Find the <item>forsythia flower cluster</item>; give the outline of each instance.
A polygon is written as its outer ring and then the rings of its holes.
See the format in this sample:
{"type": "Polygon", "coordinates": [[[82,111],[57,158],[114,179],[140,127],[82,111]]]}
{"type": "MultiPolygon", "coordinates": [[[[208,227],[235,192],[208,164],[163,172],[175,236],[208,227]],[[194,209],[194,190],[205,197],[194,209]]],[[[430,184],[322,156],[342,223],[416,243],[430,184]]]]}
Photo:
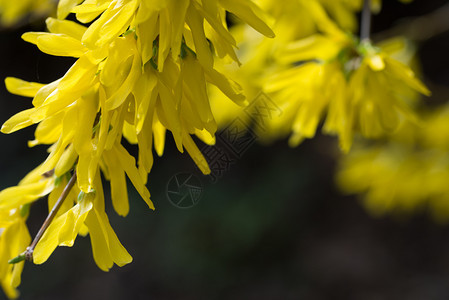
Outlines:
{"type": "MultiPolygon", "coordinates": [[[[379,47],[374,46],[369,40],[360,40],[345,30],[355,30],[354,22],[344,23],[351,18],[336,18],[340,25],[331,19],[328,14],[341,16],[351,15],[361,7],[361,1],[325,1],[321,0],[301,1],[288,1],[288,4],[280,6],[274,1],[266,0],[261,2],[261,6],[276,16],[273,27],[277,35],[276,39],[269,41],[260,37],[254,37],[253,32],[244,25],[235,28],[241,43],[243,67],[220,65],[221,70],[235,74],[250,99],[255,92],[263,89],[284,113],[278,118],[268,121],[268,127],[258,134],[267,139],[279,138],[290,134],[290,145],[295,146],[305,139],[314,137],[318,127],[323,123],[323,132],[339,136],[341,149],[346,152],[350,149],[354,134],[360,134],[368,138],[379,137],[398,128],[402,120],[414,120],[412,95],[416,92],[426,95],[431,93],[415,76],[409,67],[397,61],[379,47]],[[306,17],[295,19],[297,11],[303,12],[306,17]]],[[[214,112],[222,123],[228,121],[238,108],[234,105],[224,110],[221,93],[214,91],[214,112]]],[[[379,9],[381,3],[373,1],[374,9],[379,9]]]]}
{"type": "MultiPolygon", "coordinates": [[[[215,132],[228,121],[262,89],[284,112],[279,118],[271,119],[259,136],[268,140],[290,135],[290,145],[295,146],[305,139],[313,137],[321,124],[324,132],[339,136],[341,150],[348,151],[356,134],[371,138],[389,136],[395,131],[406,132],[420,148],[407,153],[406,159],[398,159],[397,140],[393,140],[387,150],[362,150],[347,157],[339,180],[348,193],[367,192],[367,204],[379,213],[397,206],[412,193],[401,177],[417,166],[412,163],[419,157],[428,167],[425,172],[436,176],[449,171],[441,161],[447,162],[448,139],[425,139],[428,133],[449,125],[443,120],[448,111],[438,112],[432,123],[420,131],[415,128],[420,123],[414,112],[418,94],[429,95],[429,91],[406,64],[395,59],[405,46],[397,39],[377,45],[354,36],[357,29],[356,15],[363,7],[364,0],[290,0],[282,2],[265,0],[60,0],[55,17],[46,20],[48,32],[30,32],[23,35],[24,40],[37,46],[42,52],[56,56],[75,57],[76,61],[63,77],[46,85],[14,78],[5,79],[6,87],[11,93],[32,98],[32,108],[19,112],[4,123],[1,132],[11,133],[36,124],[35,137],[28,146],[49,145],[47,159],[16,185],[0,192],[0,281],[7,297],[16,298],[25,257],[37,264],[44,263],[58,246],[72,247],[78,235],[90,237],[94,259],[100,269],[107,271],[115,264],[122,266],[131,262],[132,258],[114,233],[105,210],[102,177],[110,182],[113,208],[121,217],[129,213],[127,177],[150,208],[154,209],[146,183],[153,164],[153,149],[159,156],[163,154],[167,131],[171,134],[179,151],[186,151],[204,174],[211,172],[192,135],[209,145],[215,144],[215,132]],[[25,224],[33,202],[48,195],[49,220],[33,242],[25,224]],[[124,138],[139,149],[137,157],[132,156],[122,144],[124,138]],[[227,26],[228,12],[240,19],[230,30],[227,26]],[[396,190],[385,187],[392,179],[398,182],[396,190]],[[272,16],[266,25],[263,10],[272,16]],[[77,21],[66,19],[72,13],[77,21]]],[[[36,8],[48,8],[53,1],[0,1],[0,13],[5,23],[10,23],[36,8]]],[[[431,194],[449,194],[439,180],[425,192],[415,194],[416,203],[431,194]]],[[[382,1],[371,1],[371,10],[379,13],[382,1]]],[[[424,178],[410,176],[410,186],[424,178]]],[[[435,208],[442,205],[443,201],[435,201],[435,208]]]]}
{"type": "Polygon", "coordinates": [[[3,125],[2,132],[11,133],[36,123],[35,140],[28,142],[31,147],[41,144],[50,145],[48,158],[15,187],[8,188],[0,193],[0,209],[2,232],[0,236],[0,250],[3,254],[0,263],[0,280],[8,297],[15,297],[23,264],[21,258],[26,257],[38,264],[45,262],[57,246],[72,246],[77,236],[89,234],[95,261],[102,270],[108,271],[114,263],[121,266],[131,262],[132,258],[121,244],[110,225],[105,209],[100,171],[110,181],[113,207],[120,216],[128,215],[129,208],[126,181],[128,177],[145,202],[154,210],[146,184],[153,162],[153,145],[159,155],[163,154],[166,130],[170,131],[180,152],[187,151],[204,174],[211,172],[206,161],[190,135],[195,135],[206,143],[213,144],[217,126],[211,111],[206,88],[207,83],[214,85],[235,102],[242,105],[246,102],[239,85],[214,68],[214,61],[226,56],[237,60],[235,52],[236,42],[227,29],[225,14],[229,11],[266,36],[273,37],[275,33],[262,21],[260,9],[249,0],[175,0],[153,1],[129,0],[65,0],[58,3],[57,18],[46,19],[49,32],[33,32],[24,34],[23,39],[34,44],[46,54],[78,58],[74,64],[63,77],[49,84],[29,82],[14,78],[6,78],[7,89],[12,93],[33,98],[33,107],[15,115],[3,125]],[[49,210],[58,205],[57,214],[36,245],[27,249],[30,239],[25,223],[31,203],[48,194],[49,210]],[[139,147],[138,161],[121,145],[123,137],[139,147]],[[70,13],[74,13],[78,22],[64,20],[70,13]],[[17,264],[7,264],[10,258],[17,264]]]}

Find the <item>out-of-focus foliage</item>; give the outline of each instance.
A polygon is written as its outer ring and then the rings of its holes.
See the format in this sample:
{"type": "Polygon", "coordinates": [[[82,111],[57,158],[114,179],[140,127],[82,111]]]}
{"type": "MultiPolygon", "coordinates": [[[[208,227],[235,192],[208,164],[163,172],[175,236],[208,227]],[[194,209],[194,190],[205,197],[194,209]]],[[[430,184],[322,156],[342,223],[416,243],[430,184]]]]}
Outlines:
{"type": "Polygon", "coordinates": [[[48,14],[56,5],[56,1],[50,0],[0,0],[0,23],[4,26],[9,26],[13,25],[19,21],[27,16],[31,15],[38,16],[44,16],[48,14]]]}
{"type": "MultiPolygon", "coordinates": [[[[426,95],[431,93],[417,78],[408,66],[398,61],[387,52],[367,41],[361,41],[350,32],[343,29],[355,30],[356,26],[341,23],[339,18],[331,19],[337,15],[347,14],[353,16],[361,7],[361,3],[342,1],[330,2],[329,1],[288,1],[282,6],[276,5],[274,1],[264,1],[261,6],[274,15],[274,29],[279,37],[270,41],[261,37],[254,37],[252,31],[244,25],[239,25],[234,29],[238,38],[243,65],[220,65],[219,69],[226,73],[230,73],[241,82],[249,99],[253,99],[260,90],[265,91],[283,112],[280,118],[272,119],[259,135],[267,141],[290,136],[290,145],[296,146],[307,138],[313,138],[318,128],[324,122],[323,129],[325,133],[339,136],[341,150],[346,152],[350,149],[354,134],[360,134],[368,138],[379,137],[396,129],[403,120],[415,121],[413,105],[416,92],[426,95]],[[297,18],[297,11],[304,12],[305,18],[297,18]]],[[[224,101],[220,93],[213,90],[213,109],[218,121],[223,125],[238,111],[238,107],[224,101]]]]}
{"type": "Polygon", "coordinates": [[[359,194],[368,210],[375,215],[400,212],[411,213],[418,209],[428,208],[437,221],[446,223],[449,219],[449,186],[448,182],[449,174],[449,106],[447,105],[431,112],[426,113],[420,126],[408,124],[404,126],[386,142],[373,145],[360,144],[348,155],[341,158],[340,170],[337,175],[337,182],[342,191],[351,194],[359,194]]]}

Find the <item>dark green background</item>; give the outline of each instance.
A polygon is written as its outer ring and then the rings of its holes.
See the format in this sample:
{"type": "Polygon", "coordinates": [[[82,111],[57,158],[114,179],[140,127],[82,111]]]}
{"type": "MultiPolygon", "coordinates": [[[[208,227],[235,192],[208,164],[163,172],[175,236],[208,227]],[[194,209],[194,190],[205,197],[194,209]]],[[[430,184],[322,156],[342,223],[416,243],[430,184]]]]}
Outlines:
{"type": "MultiPolygon", "coordinates": [[[[89,239],[80,237],[73,248],[59,248],[45,265],[37,266],[27,263],[21,285],[22,299],[449,299],[449,227],[435,224],[424,210],[414,216],[371,218],[354,197],[341,196],[334,187],[333,176],[339,152],[333,138],[319,136],[295,149],[288,148],[285,140],[268,147],[253,145],[237,163],[215,185],[202,176],[204,191],[200,204],[190,209],[182,210],[171,205],[165,195],[166,184],[178,172],[196,172],[189,157],[178,153],[170,137],[164,158],[157,159],[149,180],[149,188],[157,210],[152,212],[131,188],[131,212],[126,219],[118,217],[107,203],[111,223],[121,241],[134,258],[133,263],[122,268],[114,267],[108,274],[99,270],[93,261],[89,239]]],[[[0,78],[14,76],[33,81],[47,83],[62,76],[74,60],[47,56],[19,38],[22,32],[43,30],[41,23],[37,22],[30,26],[0,31],[0,78]]],[[[26,149],[26,141],[33,138],[33,127],[11,135],[0,135],[0,189],[14,185],[30,170],[45,158],[45,147],[26,149]]],[[[425,80],[435,94],[428,102],[432,106],[449,98],[449,32],[445,32],[419,45],[425,80]]],[[[405,16],[412,17],[427,13],[447,2],[418,0],[407,6],[390,0],[386,0],[384,11],[374,18],[374,32],[383,32],[405,16]]],[[[30,107],[32,100],[7,94],[2,84],[0,90],[0,123],[16,112],[30,107]]],[[[46,215],[46,200],[33,206],[29,224],[31,235],[35,234],[46,215]]]]}

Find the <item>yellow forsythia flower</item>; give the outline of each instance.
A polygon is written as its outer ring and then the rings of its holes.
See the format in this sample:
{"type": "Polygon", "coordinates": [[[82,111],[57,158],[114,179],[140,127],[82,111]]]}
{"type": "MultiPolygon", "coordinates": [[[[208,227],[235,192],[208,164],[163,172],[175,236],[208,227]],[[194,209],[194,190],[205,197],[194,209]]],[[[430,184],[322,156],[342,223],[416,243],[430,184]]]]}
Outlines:
{"type": "Polygon", "coordinates": [[[208,144],[214,144],[217,125],[211,110],[207,90],[208,83],[214,85],[235,103],[242,105],[247,103],[239,85],[215,69],[215,61],[225,57],[238,61],[235,51],[236,41],[228,30],[225,17],[229,11],[264,35],[273,37],[274,33],[261,18],[261,10],[250,0],[169,0],[155,1],[133,0],[66,0],[59,2],[57,17],[47,19],[48,32],[24,33],[23,39],[34,44],[42,51],[51,55],[73,57],[78,59],[62,78],[46,85],[13,78],[6,78],[6,87],[12,93],[33,98],[33,107],[17,114],[3,124],[2,132],[8,134],[37,123],[35,139],[29,142],[30,147],[42,144],[50,145],[48,158],[26,177],[26,181],[1,193],[13,194],[15,198],[0,197],[0,208],[19,209],[49,193],[49,210],[63,193],[71,173],[76,182],[53,220],[35,247],[32,258],[36,264],[44,263],[58,246],[72,246],[77,236],[89,234],[95,261],[102,270],[108,271],[114,263],[120,266],[131,262],[132,258],[120,243],[110,225],[105,212],[101,174],[111,182],[112,205],[119,215],[126,216],[129,210],[126,176],[130,180],[148,206],[154,209],[146,184],[153,162],[153,143],[157,155],[163,155],[166,131],[171,133],[180,152],[187,151],[202,172],[206,174],[210,172],[209,166],[190,135],[195,135],[208,144]],[[137,161],[122,145],[122,137],[139,146],[137,161]],[[63,19],[73,12],[78,22],[63,19]]]}
{"type": "MultiPolygon", "coordinates": [[[[260,138],[268,140],[287,136],[291,132],[290,145],[295,146],[305,139],[314,137],[316,130],[325,119],[323,129],[326,133],[340,136],[341,149],[346,152],[350,149],[354,133],[360,133],[366,137],[377,137],[396,128],[401,120],[405,118],[414,119],[410,102],[416,98],[416,91],[428,96],[429,92],[408,67],[390,57],[388,47],[383,52],[368,43],[359,44],[356,38],[345,32],[337,25],[354,30],[352,26],[341,21],[349,18],[344,17],[340,19],[336,16],[352,16],[362,8],[363,1],[330,1],[322,0],[300,1],[287,1],[285,5],[277,5],[276,1],[266,0],[259,3],[276,18],[273,27],[278,37],[271,41],[256,35],[242,24],[233,30],[241,42],[239,56],[244,64],[242,68],[236,64],[218,65],[218,69],[231,74],[241,83],[250,100],[255,98],[261,89],[268,94],[283,112],[282,116],[268,121],[269,126],[259,133],[260,138]],[[385,80],[392,83],[387,90],[383,89],[385,80]],[[306,14],[305,18],[295,17],[298,11],[306,14]],[[305,19],[304,28],[301,22],[305,19]]],[[[224,126],[240,110],[238,106],[223,101],[223,95],[212,88],[212,108],[220,126],[224,126]]],[[[380,2],[373,1],[373,10],[380,9],[380,2]]],[[[394,49],[395,53],[402,52],[394,49]]]]}
{"type": "MultiPolygon", "coordinates": [[[[426,95],[431,93],[415,76],[409,67],[391,57],[380,48],[376,48],[368,42],[359,43],[355,38],[345,34],[335,27],[328,27],[325,33],[313,35],[289,44],[279,53],[280,61],[291,67],[267,78],[264,91],[285,111],[284,115],[270,123],[271,129],[268,133],[272,138],[292,132],[290,144],[294,146],[298,144],[304,139],[313,137],[322,120],[325,120],[323,130],[327,133],[339,135],[340,146],[344,152],[350,149],[354,133],[360,133],[367,138],[378,137],[395,130],[403,119],[415,120],[411,102],[416,92],[426,95]]],[[[324,12],[317,10],[321,16],[324,12]]]]}
{"type": "MultiPolygon", "coordinates": [[[[270,13],[273,18],[272,27],[276,34],[276,39],[266,39],[244,24],[235,25],[231,31],[238,42],[238,55],[242,64],[225,60],[217,62],[217,69],[226,74],[231,74],[242,86],[249,101],[253,100],[262,89],[265,79],[289,67],[280,61],[280,51],[293,42],[313,35],[319,30],[328,31],[334,33],[341,33],[336,24],[328,16],[319,0],[301,0],[285,1],[281,6],[277,1],[269,0],[259,0],[258,2],[264,10],[270,13]]],[[[229,121],[242,109],[233,103],[225,100],[226,95],[211,86],[211,102],[214,115],[222,128],[229,121]]]]}
{"type": "MultiPolygon", "coordinates": [[[[105,212],[102,185],[99,173],[95,180],[95,191],[87,194],[82,193],[79,196],[79,189],[74,188],[64,202],[64,206],[59,211],[57,216],[45,232],[42,238],[35,248],[33,258],[35,264],[41,264],[46,261],[57,246],[73,246],[75,240],[78,234],[85,235],[88,231],[91,241],[93,254],[95,261],[101,270],[107,271],[112,267],[114,263],[121,266],[131,262],[132,258],[120,242],[112,229],[107,216],[105,212]]],[[[61,194],[65,183],[63,179],[59,186],[49,195],[49,207],[53,206],[55,201],[61,194]]]]}

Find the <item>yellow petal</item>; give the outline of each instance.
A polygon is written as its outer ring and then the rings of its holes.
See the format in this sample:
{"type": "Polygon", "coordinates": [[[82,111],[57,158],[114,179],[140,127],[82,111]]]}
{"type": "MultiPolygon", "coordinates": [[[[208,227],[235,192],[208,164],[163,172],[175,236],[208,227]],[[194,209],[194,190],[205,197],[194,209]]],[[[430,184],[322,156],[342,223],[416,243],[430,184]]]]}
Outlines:
{"type": "Polygon", "coordinates": [[[125,173],[118,160],[119,158],[114,155],[113,151],[105,151],[103,154],[104,161],[108,168],[109,177],[111,186],[111,193],[112,203],[115,211],[121,216],[126,216],[129,212],[129,204],[127,187],[125,173]]]}
{"type": "Polygon", "coordinates": [[[86,224],[88,228],[91,241],[94,259],[98,267],[103,271],[107,271],[112,267],[113,263],[122,266],[131,262],[132,258],[120,242],[110,225],[106,214],[102,211],[98,211],[95,207],[89,214],[86,220],[86,224]]]}
{"type": "Polygon", "coordinates": [[[69,14],[74,7],[83,1],[84,0],[60,0],[58,4],[57,15],[59,19],[65,19],[69,14]]]}
{"type": "Polygon", "coordinates": [[[34,97],[39,90],[46,85],[38,83],[33,82],[29,82],[19,79],[11,77],[7,77],[5,80],[5,84],[7,89],[10,93],[22,96],[29,97],[34,97]]]}
{"type": "Polygon", "coordinates": [[[134,157],[130,155],[122,145],[119,144],[114,147],[115,152],[115,156],[119,163],[130,179],[136,189],[147,204],[150,208],[154,210],[154,206],[150,198],[150,194],[143,181],[136,166],[134,157]]]}
{"type": "Polygon", "coordinates": [[[75,148],[72,143],[64,152],[56,165],[55,170],[55,174],[58,178],[59,177],[63,175],[72,169],[78,157],[77,151],[76,153],[75,148]]]}
{"type": "Polygon", "coordinates": [[[22,37],[25,41],[36,44],[41,51],[48,54],[58,56],[77,57],[81,57],[87,50],[80,41],[70,36],[63,34],[41,33],[34,32],[30,32],[22,35],[22,37]]]}
{"type": "Polygon", "coordinates": [[[194,161],[195,163],[199,168],[205,175],[210,174],[211,171],[207,162],[203,155],[194,142],[190,135],[186,133],[184,133],[183,138],[183,142],[185,147],[187,151],[194,161]]]}
{"type": "Polygon", "coordinates": [[[220,2],[225,9],[230,12],[234,14],[256,30],[266,36],[271,38],[276,37],[274,33],[270,28],[258,15],[262,15],[262,11],[255,4],[250,1],[240,0],[220,0],[220,2]]]}
{"type": "Polygon", "coordinates": [[[208,67],[212,67],[213,63],[213,59],[211,50],[209,44],[208,40],[206,38],[204,30],[204,20],[198,13],[195,8],[191,5],[188,10],[186,18],[186,21],[189,26],[190,27],[195,45],[196,54],[199,61],[203,66],[208,67]]]}
{"type": "Polygon", "coordinates": [[[83,199],[67,212],[52,221],[52,222],[45,232],[38,244],[37,244],[33,254],[33,262],[36,264],[42,264],[49,258],[58,245],[72,247],[79,231],[87,216],[90,210],[93,208],[92,199],[83,199]]]}
{"type": "Polygon", "coordinates": [[[32,108],[33,109],[28,109],[20,112],[13,116],[4,123],[1,129],[1,132],[6,133],[6,134],[14,132],[34,124],[34,123],[30,118],[33,113],[35,113],[36,109],[32,108]]]}
{"type": "Polygon", "coordinates": [[[107,10],[93,23],[89,27],[83,37],[83,43],[92,49],[108,43],[113,39],[117,37],[126,30],[133,15],[136,11],[139,2],[135,0],[131,0],[124,4],[124,1],[113,1],[107,10]]]}
{"type": "Polygon", "coordinates": [[[81,40],[84,34],[87,29],[86,27],[75,22],[66,20],[60,20],[53,18],[47,18],[46,20],[46,24],[48,29],[51,33],[64,34],[71,37],[76,39],[77,40],[81,40]]]}

